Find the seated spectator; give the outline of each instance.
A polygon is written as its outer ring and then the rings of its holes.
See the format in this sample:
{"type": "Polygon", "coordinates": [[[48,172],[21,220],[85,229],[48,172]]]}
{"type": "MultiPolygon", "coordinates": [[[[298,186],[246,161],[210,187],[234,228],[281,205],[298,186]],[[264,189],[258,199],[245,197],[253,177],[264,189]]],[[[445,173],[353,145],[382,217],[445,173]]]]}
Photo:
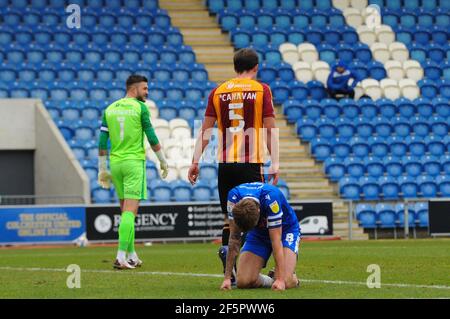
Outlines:
{"type": "Polygon", "coordinates": [[[327,90],[330,97],[334,99],[338,99],[346,97],[354,98],[355,93],[354,89],[357,83],[359,82],[355,73],[342,62],[340,60],[336,65],[332,67],[331,71],[327,80],[327,90]],[[337,97],[337,95],[344,95],[341,97],[337,97]],[[352,80],[350,84],[350,80],[352,80]]]}

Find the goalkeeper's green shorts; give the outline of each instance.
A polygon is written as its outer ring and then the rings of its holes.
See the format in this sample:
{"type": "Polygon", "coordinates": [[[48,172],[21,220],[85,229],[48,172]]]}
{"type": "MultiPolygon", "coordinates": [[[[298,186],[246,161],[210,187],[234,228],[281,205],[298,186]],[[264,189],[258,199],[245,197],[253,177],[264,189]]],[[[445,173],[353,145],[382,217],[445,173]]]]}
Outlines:
{"type": "Polygon", "coordinates": [[[145,161],[141,160],[127,160],[123,161],[110,163],[111,174],[113,183],[119,199],[129,199],[146,200],[147,198],[146,172],[145,161]]]}

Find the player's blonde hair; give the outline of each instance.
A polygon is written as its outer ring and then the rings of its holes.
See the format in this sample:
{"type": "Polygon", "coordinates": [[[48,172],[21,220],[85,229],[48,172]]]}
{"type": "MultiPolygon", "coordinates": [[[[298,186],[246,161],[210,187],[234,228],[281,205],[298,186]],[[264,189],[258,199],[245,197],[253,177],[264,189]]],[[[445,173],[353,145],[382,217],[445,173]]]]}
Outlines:
{"type": "Polygon", "coordinates": [[[232,210],[234,221],[241,231],[246,232],[256,226],[260,216],[259,211],[259,204],[254,200],[249,198],[245,198],[236,203],[232,210]]]}

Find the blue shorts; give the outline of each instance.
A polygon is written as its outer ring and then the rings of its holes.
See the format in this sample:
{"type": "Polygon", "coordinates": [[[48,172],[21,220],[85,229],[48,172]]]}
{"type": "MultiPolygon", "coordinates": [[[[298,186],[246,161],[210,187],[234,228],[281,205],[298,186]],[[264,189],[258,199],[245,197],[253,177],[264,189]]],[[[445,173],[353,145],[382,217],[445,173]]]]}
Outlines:
{"type": "MultiPolygon", "coordinates": [[[[266,264],[272,253],[272,246],[271,241],[269,235],[265,235],[254,230],[247,233],[246,239],[244,244],[241,250],[241,253],[247,251],[255,254],[263,258],[266,264]]],[[[294,227],[282,232],[282,243],[283,247],[288,248],[298,255],[298,248],[300,241],[301,236],[300,234],[299,227],[294,227]]]]}

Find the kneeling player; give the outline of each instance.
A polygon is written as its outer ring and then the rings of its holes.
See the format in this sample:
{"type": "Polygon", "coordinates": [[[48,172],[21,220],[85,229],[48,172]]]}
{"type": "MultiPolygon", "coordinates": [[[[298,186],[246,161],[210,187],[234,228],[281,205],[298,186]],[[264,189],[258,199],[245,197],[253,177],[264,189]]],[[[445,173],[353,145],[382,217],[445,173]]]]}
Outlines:
{"type": "Polygon", "coordinates": [[[231,289],[231,278],[233,266],[239,253],[240,241],[242,232],[248,232],[245,243],[241,251],[237,271],[237,288],[249,288],[270,287],[274,290],[282,290],[298,286],[299,282],[295,273],[297,261],[298,247],[300,240],[300,227],[295,213],[280,190],[272,185],[260,183],[246,183],[233,188],[228,195],[228,211],[230,222],[230,230],[229,247],[226,264],[225,278],[220,289],[231,289]],[[260,273],[265,266],[272,252],[275,260],[275,274],[274,279],[260,273]]]}

